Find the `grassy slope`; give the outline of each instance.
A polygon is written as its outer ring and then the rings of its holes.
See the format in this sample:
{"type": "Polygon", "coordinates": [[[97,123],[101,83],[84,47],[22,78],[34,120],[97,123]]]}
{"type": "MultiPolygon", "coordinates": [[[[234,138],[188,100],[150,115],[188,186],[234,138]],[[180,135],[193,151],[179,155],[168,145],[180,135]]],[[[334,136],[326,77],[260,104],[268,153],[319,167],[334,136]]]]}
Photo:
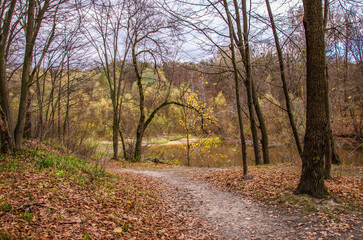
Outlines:
{"type": "Polygon", "coordinates": [[[153,239],[163,237],[175,239],[188,233],[186,227],[188,219],[175,217],[177,214],[173,213],[158,194],[161,190],[160,184],[155,180],[127,173],[117,174],[110,174],[88,163],[73,156],[64,156],[44,150],[25,149],[15,155],[0,155],[0,239],[115,239],[130,239],[134,237],[138,239],[153,239]]]}

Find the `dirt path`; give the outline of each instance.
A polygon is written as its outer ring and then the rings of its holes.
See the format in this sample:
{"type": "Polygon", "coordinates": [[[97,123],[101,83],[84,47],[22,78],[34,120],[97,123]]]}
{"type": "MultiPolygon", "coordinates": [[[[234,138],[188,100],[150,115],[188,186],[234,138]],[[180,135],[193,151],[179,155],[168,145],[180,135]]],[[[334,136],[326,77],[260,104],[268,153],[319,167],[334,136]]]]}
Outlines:
{"type": "Polygon", "coordinates": [[[180,211],[204,220],[210,228],[212,228],[225,239],[356,239],[348,233],[334,236],[333,232],[326,227],[313,220],[299,214],[285,212],[278,208],[265,206],[229,192],[225,192],[218,190],[207,183],[194,181],[188,178],[187,173],[191,169],[174,169],[146,171],[141,171],[129,169],[122,169],[121,171],[133,172],[149,176],[155,177],[166,183],[167,191],[163,192],[163,197],[172,201],[173,207],[180,211]]]}

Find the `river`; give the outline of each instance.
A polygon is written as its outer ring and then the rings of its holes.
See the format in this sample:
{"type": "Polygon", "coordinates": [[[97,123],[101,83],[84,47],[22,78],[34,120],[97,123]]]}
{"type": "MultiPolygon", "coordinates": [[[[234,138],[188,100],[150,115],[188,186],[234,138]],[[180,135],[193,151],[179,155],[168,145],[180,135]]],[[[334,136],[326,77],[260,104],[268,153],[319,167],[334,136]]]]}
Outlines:
{"type": "MultiPolygon", "coordinates": [[[[197,148],[191,151],[191,157],[190,166],[195,167],[211,167],[215,168],[226,167],[238,167],[242,165],[241,154],[241,148],[239,144],[227,143],[222,143],[207,149],[197,148]]],[[[147,147],[145,151],[145,155],[157,156],[165,160],[174,161],[180,164],[186,165],[187,154],[185,149],[186,144],[162,144],[147,147]]],[[[293,163],[297,164],[301,162],[296,149],[293,147],[283,146],[269,147],[270,157],[271,164],[286,163],[293,163]]],[[[363,151],[346,148],[338,148],[337,150],[343,164],[347,166],[357,167],[363,167],[363,151]]],[[[249,166],[254,164],[254,155],[252,146],[247,146],[247,157],[249,166]]]]}

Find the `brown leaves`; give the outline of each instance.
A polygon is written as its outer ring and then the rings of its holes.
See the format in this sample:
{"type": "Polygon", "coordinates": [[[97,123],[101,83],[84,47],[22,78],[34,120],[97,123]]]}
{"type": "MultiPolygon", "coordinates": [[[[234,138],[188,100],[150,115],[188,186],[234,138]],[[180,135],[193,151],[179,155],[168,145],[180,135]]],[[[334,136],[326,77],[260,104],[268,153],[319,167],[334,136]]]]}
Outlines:
{"type": "Polygon", "coordinates": [[[102,180],[94,182],[77,181],[82,174],[73,169],[74,173],[70,174],[60,171],[55,168],[40,169],[35,167],[31,154],[23,153],[15,157],[11,156],[1,157],[0,164],[0,234],[7,234],[15,239],[33,237],[40,239],[163,239],[193,239],[194,235],[187,235],[185,227],[188,223],[188,219],[181,218],[170,211],[170,206],[158,194],[163,191],[159,182],[153,179],[129,173],[123,173],[116,176],[105,175],[102,180]]]}
{"type": "MultiPolygon", "coordinates": [[[[256,167],[250,167],[249,174],[253,178],[246,180],[242,180],[242,172],[239,170],[228,170],[208,172],[202,172],[192,173],[195,178],[210,182],[224,189],[243,193],[243,195],[250,196],[258,200],[274,204],[280,202],[282,193],[293,193],[297,186],[300,174],[300,170],[298,166],[281,164],[279,165],[275,165],[256,167]]],[[[334,179],[325,181],[327,187],[330,193],[341,201],[350,202],[357,205],[363,205],[363,192],[362,190],[363,182],[362,178],[358,177],[332,176],[334,177],[334,179]]]]}
{"type": "Polygon", "coordinates": [[[291,191],[297,186],[298,176],[297,168],[291,166],[275,165],[276,166],[260,167],[251,167],[249,173],[252,178],[247,180],[243,180],[242,172],[239,170],[229,170],[217,171],[206,173],[198,173],[194,175],[195,178],[204,180],[212,183],[224,189],[240,192],[247,196],[250,196],[258,200],[262,200],[273,203],[279,199],[281,193],[287,191],[291,191]]]}
{"type": "Polygon", "coordinates": [[[250,175],[253,178],[246,180],[242,179],[242,174],[241,170],[194,171],[190,173],[194,179],[206,181],[211,183],[221,189],[229,191],[237,192],[254,200],[257,200],[264,204],[283,206],[288,213],[297,214],[303,213],[301,220],[303,221],[294,227],[298,232],[304,234],[304,238],[311,239],[344,239],[352,235],[352,239],[362,235],[361,229],[362,223],[362,207],[363,203],[362,188],[362,178],[358,177],[334,176],[334,179],[325,181],[327,187],[334,199],[319,200],[303,195],[294,196],[293,192],[296,188],[299,180],[300,170],[298,167],[291,165],[268,165],[270,166],[250,167],[250,175]],[[306,230],[308,225],[310,230],[306,230]]]}

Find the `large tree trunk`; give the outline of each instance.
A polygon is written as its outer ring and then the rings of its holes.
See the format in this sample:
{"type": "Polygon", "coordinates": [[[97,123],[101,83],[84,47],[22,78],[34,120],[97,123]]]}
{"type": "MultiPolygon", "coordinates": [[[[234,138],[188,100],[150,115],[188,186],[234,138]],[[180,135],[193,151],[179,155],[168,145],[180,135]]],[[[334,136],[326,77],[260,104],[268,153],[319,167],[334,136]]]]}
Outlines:
{"type": "Polygon", "coordinates": [[[289,118],[290,124],[295,141],[296,146],[298,150],[299,155],[302,159],[302,147],[297,129],[295,121],[293,114],[293,111],[290,98],[287,84],[286,79],[284,61],[282,51],[280,45],[278,36],[275,23],[274,20],[269,0],[265,0],[270,20],[274,38],[279,61],[280,75],[285,99],[286,109],[289,118]]]}
{"type": "Polygon", "coordinates": [[[297,194],[308,194],[314,197],[320,198],[325,197],[328,193],[324,183],[324,156],[325,144],[328,128],[328,122],[325,103],[326,91],[325,66],[325,48],[323,24],[322,9],[322,2],[319,0],[304,0],[304,21],[307,50],[307,102],[306,131],[304,141],[304,146],[302,170],[300,182],[296,191],[297,194]]]}

